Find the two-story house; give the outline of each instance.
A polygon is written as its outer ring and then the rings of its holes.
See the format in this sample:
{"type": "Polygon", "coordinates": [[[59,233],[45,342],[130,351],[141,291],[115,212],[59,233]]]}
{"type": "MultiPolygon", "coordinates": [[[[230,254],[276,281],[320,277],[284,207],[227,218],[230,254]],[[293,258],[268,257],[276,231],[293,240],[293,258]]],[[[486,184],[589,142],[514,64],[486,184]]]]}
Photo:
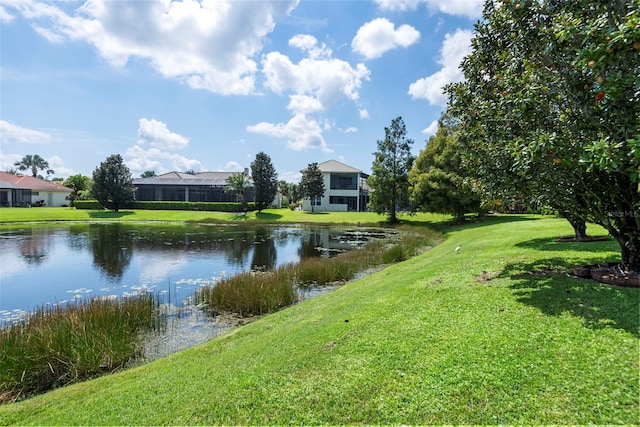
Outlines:
{"type": "Polygon", "coordinates": [[[318,167],[322,173],[325,186],[325,193],[323,197],[313,200],[305,199],[301,208],[305,211],[311,211],[313,206],[313,211],[335,211],[339,212],[356,211],[367,211],[369,188],[366,183],[368,176],[360,170],[342,163],[335,160],[330,160],[318,164],[318,167]]]}

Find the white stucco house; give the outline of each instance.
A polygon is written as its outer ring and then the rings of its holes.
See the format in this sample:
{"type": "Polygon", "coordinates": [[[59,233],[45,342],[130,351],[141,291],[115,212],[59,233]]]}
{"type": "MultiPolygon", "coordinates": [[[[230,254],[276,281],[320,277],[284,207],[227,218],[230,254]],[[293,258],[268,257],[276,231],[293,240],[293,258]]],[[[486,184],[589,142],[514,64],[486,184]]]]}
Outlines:
{"type": "Polygon", "coordinates": [[[304,199],[302,206],[303,211],[311,211],[313,206],[313,211],[323,211],[346,212],[350,211],[359,212],[368,210],[367,206],[369,199],[369,188],[366,183],[368,176],[360,170],[335,160],[329,160],[318,164],[318,167],[322,173],[324,179],[325,189],[325,193],[323,197],[314,200],[304,199]]]}
{"type": "Polygon", "coordinates": [[[53,182],[25,175],[16,175],[5,172],[0,172],[0,206],[5,207],[27,207],[35,205],[52,206],[59,206],[68,205],[69,201],[65,199],[73,190],[53,182]]]}

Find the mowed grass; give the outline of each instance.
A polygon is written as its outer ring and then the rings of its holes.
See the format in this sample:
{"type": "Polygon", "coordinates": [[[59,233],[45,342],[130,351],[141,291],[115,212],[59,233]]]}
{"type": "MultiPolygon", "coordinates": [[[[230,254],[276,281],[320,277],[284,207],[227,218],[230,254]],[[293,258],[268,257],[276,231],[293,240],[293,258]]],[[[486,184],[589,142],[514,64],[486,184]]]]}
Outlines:
{"type": "MultiPolygon", "coordinates": [[[[639,290],[613,287],[570,277],[566,274],[573,265],[620,259],[614,242],[580,243],[556,243],[553,238],[572,234],[566,220],[521,216],[489,217],[485,221],[448,230],[445,242],[428,252],[389,267],[328,294],[272,314],[207,343],[127,371],[61,389],[14,404],[0,406],[0,424],[175,424],[245,424],[249,425],[326,424],[639,424],[639,290]],[[460,254],[453,251],[460,244],[460,254]]],[[[605,234],[596,227],[589,230],[592,235],[605,234]]]]}
{"type": "MultiPolygon", "coordinates": [[[[6,223],[65,221],[165,221],[194,222],[232,222],[236,223],[251,222],[271,222],[325,224],[352,224],[361,223],[361,225],[378,224],[385,221],[387,217],[370,212],[314,212],[292,211],[288,209],[268,209],[261,212],[236,213],[218,212],[190,211],[123,210],[119,212],[113,212],[106,210],[77,210],[73,208],[51,207],[41,207],[39,208],[10,208],[0,209],[0,224],[6,223]]],[[[420,213],[414,216],[402,216],[401,218],[414,222],[440,223],[449,220],[452,216],[437,214],[420,213]]]]}

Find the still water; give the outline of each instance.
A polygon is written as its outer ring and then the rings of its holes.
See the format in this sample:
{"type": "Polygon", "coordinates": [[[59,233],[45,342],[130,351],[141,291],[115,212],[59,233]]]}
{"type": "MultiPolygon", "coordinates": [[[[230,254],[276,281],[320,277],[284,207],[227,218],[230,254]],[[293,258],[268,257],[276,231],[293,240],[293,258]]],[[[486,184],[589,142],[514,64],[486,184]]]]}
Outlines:
{"type": "Polygon", "coordinates": [[[44,304],[64,303],[90,296],[125,296],[149,291],[162,295],[166,302],[179,305],[200,286],[212,284],[222,277],[254,269],[267,270],[308,257],[328,256],[332,253],[350,249],[363,242],[343,237],[344,229],[323,227],[210,225],[132,224],[95,223],[50,226],[34,225],[0,230],[0,324],[21,316],[26,312],[44,304]]]}

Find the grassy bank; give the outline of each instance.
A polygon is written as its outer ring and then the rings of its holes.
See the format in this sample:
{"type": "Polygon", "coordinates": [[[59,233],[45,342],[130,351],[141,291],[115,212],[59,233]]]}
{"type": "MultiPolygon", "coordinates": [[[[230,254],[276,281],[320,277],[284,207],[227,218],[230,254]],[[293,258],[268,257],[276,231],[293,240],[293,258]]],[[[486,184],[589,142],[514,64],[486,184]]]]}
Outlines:
{"type": "MultiPolygon", "coordinates": [[[[623,289],[568,277],[565,272],[575,264],[618,259],[617,247],[613,242],[581,243],[555,243],[553,238],[572,234],[567,221],[513,216],[495,218],[449,231],[445,242],[430,251],[352,283],[336,291],[277,312],[212,341],[128,371],[67,387],[15,404],[0,406],[0,424],[341,424],[364,423],[389,424],[638,424],[638,402],[639,289],[623,289]]],[[[591,234],[604,234],[600,229],[589,230],[591,234]]]]}
{"type": "MultiPolygon", "coordinates": [[[[330,224],[376,224],[385,221],[386,217],[370,212],[319,212],[313,213],[283,209],[270,209],[259,212],[238,213],[182,211],[124,210],[116,213],[104,210],[78,210],[71,208],[49,207],[39,208],[0,208],[0,224],[28,222],[69,221],[176,221],[204,222],[229,221],[236,223],[247,222],[270,222],[330,224]]],[[[402,217],[412,222],[420,222],[439,223],[452,217],[448,215],[430,214],[419,214],[415,216],[402,217]]]]}

